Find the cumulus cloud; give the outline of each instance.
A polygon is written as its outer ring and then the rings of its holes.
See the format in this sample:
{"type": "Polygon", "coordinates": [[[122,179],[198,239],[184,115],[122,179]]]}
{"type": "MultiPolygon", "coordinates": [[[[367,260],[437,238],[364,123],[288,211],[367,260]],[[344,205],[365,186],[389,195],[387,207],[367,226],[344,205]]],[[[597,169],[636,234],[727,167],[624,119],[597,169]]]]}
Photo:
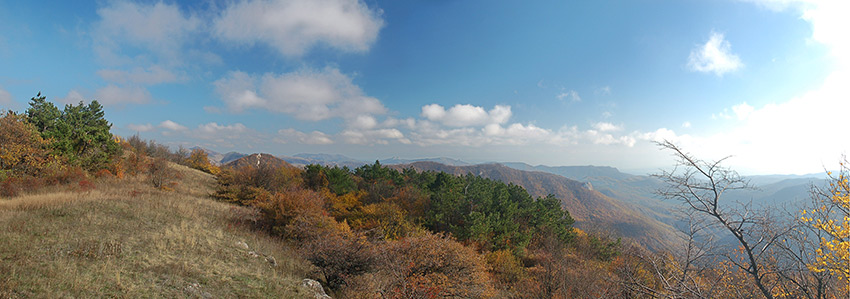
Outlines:
{"type": "Polygon", "coordinates": [[[578,93],[574,90],[568,90],[570,91],[563,92],[557,95],[557,99],[563,101],[568,100],[574,102],[579,102],[582,100],[578,93]]]}
{"type": "Polygon", "coordinates": [[[403,144],[410,144],[411,142],[400,130],[392,128],[383,128],[385,129],[362,130],[356,130],[348,129],[340,133],[340,135],[346,143],[353,144],[367,145],[368,144],[387,144],[391,141],[396,141],[403,144]]]}
{"type": "Polygon", "coordinates": [[[238,123],[231,125],[220,125],[215,122],[211,122],[206,124],[202,124],[198,126],[198,131],[204,134],[213,135],[223,134],[242,133],[248,131],[247,127],[240,123],[238,123]]]}
{"type": "Polygon", "coordinates": [[[177,5],[160,2],[140,3],[120,0],[107,2],[96,11],[100,19],[94,23],[90,33],[92,47],[100,62],[108,67],[97,71],[98,75],[110,84],[95,92],[97,99],[106,105],[135,104],[145,104],[153,101],[145,86],[183,81],[185,77],[179,70],[192,63],[209,61],[212,54],[190,49],[195,39],[204,29],[204,25],[199,17],[183,12],[177,5]]]}
{"type": "Polygon", "coordinates": [[[128,124],[126,127],[132,131],[139,132],[146,132],[151,131],[155,128],[152,124],[148,123],[146,124],[128,124]]]}
{"type": "Polygon", "coordinates": [[[194,16],[187,16],[182,13],[177,5],[160,2],[149,4],[142,4],[126,1],[116,1],[105,7],[98,9],[97,13],[101,19],[95,26],[92,34],[95,52],[108,63],[121,63],[132,59],[145,57],[126,57],[120,53],[123,47],[141,48],[156,54],[158,58],[167,60],[172,63],[178,62],[180,51],[190,36],[201,28],[201,20],[194,16]]]}
{"type": "Polygon", "coordinates": [[[512,114],[510,106],[497,105],[488,112],[481,107],[464,104],[458,104],[447,110],[442,106],[438,104],[431,104],[422,107],[422,111],[421,115],[428,120],[438,122],[452,127],[483,126],[489,124],[502,124],[508,121],[512,114]]]}
{"type": "Polygon", "coordinates": [[[734,71],[744,66],[739,57],[731,52],[731,44],[725,40],[723,34],[712,31],[709,40],[703,45],[701,45],[691,51],[688,61],[688,66],[692,71],[705,72],[712,72],[718,76],[722,76],[728,72],[734,71]]]}
{"type": "Polygon", "coordinates": [[[287,129],[282,129],[277,132],[281,138],[276,139],[282,143],[287,143],[294,140],[301,144],[322,145],[333,144],[334,142],[329,135],[319,131],[313,131],[309,133],[304,133],[291,128],[287,129]]]}
{"type": "Polygon", "coordinates": [[[259,43],[267,45],[287,56],[301,56],[309,49],[319,44],[346,51],[365,51],[374,43],[384,23],[381,17],[381,11],[371,9],[364,3],[358,0],[248,0],[230,3],[212,24],[214,35],[222,40],[247,45],[259,43]]]}
{"type": "Polygon", "coordinates": [[[353,84],[351,78],[334,68],[326,68],[322,70],[306,69],[292,73],[280,74],[266,74],[262,76],[250,75],[243,72],[231,72],[224,78],[218,80],[214,83],[216,91],[231,111],[238,112],[250,109],[264,109],[269,111],[291,115],[298,119],[315,121],[338,117],[348,119],[353,119],[363,115],[384,114],[387,110],[379,100],[365,95],[359,87],[353,84]]]}
{"type": "Polygon", "coordinates": [[[83,95],[79,91],[75,90],[70,90],[66,96],[62,98],[57,99],[58,102],[64,104],[76,104],[81,102],[85,102],[85,99],[83,95]]]}
{"type": "Polygon", "coordinates": [[[850,149],[850,139],[837,137],[836,129],[846,127],[846,111],[850,111],[850,102],[845,98],[850,92],[850,64],[850,37],[844,28],[850,28],[850,21],[846,17],[850,12],[850,1],[748,0],[776,10],[795,10],[802,19],[810,23],[812,27],[811,41],[820,43],[828,47],[833,61],[833,70],[819,86],[795,98],[777,98],[771,103],[759,106],[740,103],[711,116],[716,119],[737,119],[733,128],[711,135],[683,137],[668,133],[688,145],[695,153],[715,157],[734,155],[739,170],[748,170],[763,173],[811,173],[835,166],[838,159],[850,149]]]}
{"type": "Polygon", "coordinates": [[[147,90],[143,88],[135,86],[125,87],[121,87],[111,84],[100,89],[95,92],[95,99],[105,106],[112,106],[128,104],[146,104],[152,102],[153,98],[147,90]]]}
{"type": "Polygon", "coordinates": [[[745,102],[741,103],[732,107],[732,110],[735,114],[739,120],[741,120],[745,119],[754,111],[754,107],[753,107],[749,105],[745,102]]]}
{"type": "Polygon", "coordinates": [[[10,93],[5,90],[1,88],[0,89],[0,105],[3,109],[7,109],[12,108],[15,104],[10,93]]]}
{"type": "Polygon", "coordinates": [[[188,129],[186,127],[175,122],[170,120],[166,120],[162,122],[157,126],[157,127],[172,131],[184,131],[188,129]]]}
{"type": "Polygon", "coordinates": [[[611,145],[624,145],[628,147],[632,147],[636,142],[636,137],[629,135],[621,135],[617,136],[613,134],[607,132],[594,130],[588,130],[584,132],[583,131],[582,136],[594,144],[611,145]]]}
{"type": "Polygon", "coordinates": [[[608,122],[599,122],[592,125],[594,126],[592,127],[599,131],[604,132],[619,131],[623,129],[622,126],[618,126],[608,122]]]}
{"type": "Polygon", "coordinates": [[[151,66],[147,68],[136,67],[131,70],[107,69],[99,70],[97,73],[100,77],[107,81],[124,84],[129,83],[149,85],[164,83],[176,82],[180,80],[180,77],[173,72],[160,66],[151,66]]]}
{"type": "Polygon", "coordinates": [[[773,10],[780,11],[788,9],[793,9],[799,12],[802,19],[809,22],[812,27],[812,40],[823,44],[829,47],[834,58],[845,67],[850,63],[850,40],[847,34],[846,29],[848,25],[847,14],[850,10],[850,2],[844,1],[816,0],[744,0],[742,1],[755,3],[769,8],[773,10]]]}

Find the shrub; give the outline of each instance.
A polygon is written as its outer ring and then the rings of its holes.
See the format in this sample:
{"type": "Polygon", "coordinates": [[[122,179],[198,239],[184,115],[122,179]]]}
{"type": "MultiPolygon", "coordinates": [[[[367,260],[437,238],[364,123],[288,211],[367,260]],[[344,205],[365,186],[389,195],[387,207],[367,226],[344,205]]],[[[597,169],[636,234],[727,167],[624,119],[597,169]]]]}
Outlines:
{"type": "Polygon", "coordinates": [[[12,176],[39,175],[48,162],[48,156],[45,147],[47,143],[41,136],[34,125],[26,121],[24,117],[8,111],[0,113],[0,145],[0,172],[5,172],[12,176]]]}
{"type": "Polygon", "coordinates": [[[196,169],[215,175],[221,172],[220,171],[219,167],[212,165],[209,160],[206,151],[196,148],[191,153],[186,161],[189,167],[196,169]]]}
{"type": "Polygon", "coordinates": [[[509,250],[497,250],[499,251],[490,252],[485,255],[485,257],[488,267],[495,278],[503,285],[509,285],[520,281],[525,275],[525,270],[520,260],[509,250]]]}
{"type": "Polygon", "coordinates": [[[8,177],[0,181],[0,197],[14,197],[18,195],[18,187],[15,183],[16,178],[12,177],[8,177]]]}
{"type": "Polygon", "coordinates": [[[93,175],[97,178],[109,177],[113,177],[114,176],[111,171],[110,171],[107,169],[102,169],[98,171],[93,175]]]}
{"type": "Polygon", "coordinates": [[[308,217],[300,216],[291,225],[292,236],[303,240],[299,249],[306,259],[318,267],[328,286],[334,289],[338,289],[350,283],[353,278],[363,273],[370,271],[375,263],[376,258],[373,245],[367,241],[363,235],[350,232],[344,224],[341,225],[331,218],[326,216],[314,217],[308,217]]]}
{"type": "Polygon", "coordinates": [[[148,171],[149,180],[154,187],[161,189],[165,189],[169,188],[173,181],[177,176],[177,172],[170,167],[164,159],[160,158],[155,158],[148,166],[148,171]]]}
{"type": "Polygon", "coordinates": [[[380,259],[377,266],[376,277],[372,277],[373,282],[380,282],[372,286],[380,288],[370,291],[394,298],[442,298],[446,297],[467,298],[478,298],[494,296],[495,291],[489,279],[484,261],[472,248],[466,247],[452,239],[440,234],[427,233],[422,235],[389,242],[379,248],[380,259]]]}
{"type": "Polygon", "coordinates": [[[90,181],[86,179],[85,179],[78,181],[78,185],[79,187],[81,192],[86,192],[91,190],[95,188],[95,185],[90,181]]]}
{"type": "Polygon", "coordinates": [[[311,190],[303,189],[286,192],[273,193],[263,190],[257,190],[255,197],[250,203],[250,205],[256,207],[260,210],[262,217],[262,221],[273,233],[281,235],[285,232],[285,227],[291,223],[295,218],[302,215],[310,217],[314,217],[325,214],[323,207],[324,201],[319,194],[311,190]]]}

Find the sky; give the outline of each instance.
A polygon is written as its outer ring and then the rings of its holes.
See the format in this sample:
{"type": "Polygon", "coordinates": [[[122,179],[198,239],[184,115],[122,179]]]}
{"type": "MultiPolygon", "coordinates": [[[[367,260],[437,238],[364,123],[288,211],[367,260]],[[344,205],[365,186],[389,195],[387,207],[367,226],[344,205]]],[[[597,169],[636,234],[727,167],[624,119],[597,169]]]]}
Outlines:
{"type": "Polygon", "coordinates": [[[725,164],[743,174],[807,174],[835,168],[850,147],[845,133],[850,106],[850,1],[792,0],[480,1],[283,0],[183,1],[0,1],[0,109],[22,111],[39,91],[59,106],[96,100],[103,104],[114,135],[136,135],[175,147],[201,146],[215,151],[288,155],[303,153],[341,154],[358,159],[451,157],[471,162],[523,162],[535,165],[603,165],[640,173],[669,169],[675,162],[670,152],[661,151],[654,141],[669,140],[701,159],[715,160],[730,156],[725,164]]]}

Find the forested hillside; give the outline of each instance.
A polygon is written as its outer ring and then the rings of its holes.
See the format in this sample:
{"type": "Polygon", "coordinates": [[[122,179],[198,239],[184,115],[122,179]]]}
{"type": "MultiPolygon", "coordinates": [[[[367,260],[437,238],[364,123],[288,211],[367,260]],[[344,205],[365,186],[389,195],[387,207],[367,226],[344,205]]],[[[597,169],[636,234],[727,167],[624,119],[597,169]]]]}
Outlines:
{"type": "Polygon", "coordinates": [[[625,202],[609,197],[594,190],[592,185],[566,178],[561,176],[535,171],[523,171],[511,168],[498,164],[483,164],[467,166],[452,166],[431,162],[417,162],[412,164],[392,166],[399,169],[403,169],[408,167],[419,170],[441,171],[457,175],[471,174],[518,185],[524,187],[532,196],[546,196],[550,194],[559,199],[566,208],[576,220],[577,227],[601,233],[608,231],[618,236],[626,237],[636,241],[644,246],[654,249],[660,249],[669,248],[681,240],[676,236],[678,232],[671,226],[638,212],[639,206],[625,202]]]}

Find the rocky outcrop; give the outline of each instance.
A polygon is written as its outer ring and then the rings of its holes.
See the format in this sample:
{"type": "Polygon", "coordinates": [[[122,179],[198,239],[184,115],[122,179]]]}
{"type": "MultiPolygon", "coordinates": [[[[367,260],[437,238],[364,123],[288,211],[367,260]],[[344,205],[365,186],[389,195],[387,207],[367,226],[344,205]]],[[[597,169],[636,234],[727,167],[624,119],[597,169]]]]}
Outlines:
{"type": "Polygon", "coordinates": [[[307,292],[308,292],[308,295],[317,299],[329,299],[333,298],[326,294],[320,282],[310,279],[303,279],[299,286],[307,292]]]}

